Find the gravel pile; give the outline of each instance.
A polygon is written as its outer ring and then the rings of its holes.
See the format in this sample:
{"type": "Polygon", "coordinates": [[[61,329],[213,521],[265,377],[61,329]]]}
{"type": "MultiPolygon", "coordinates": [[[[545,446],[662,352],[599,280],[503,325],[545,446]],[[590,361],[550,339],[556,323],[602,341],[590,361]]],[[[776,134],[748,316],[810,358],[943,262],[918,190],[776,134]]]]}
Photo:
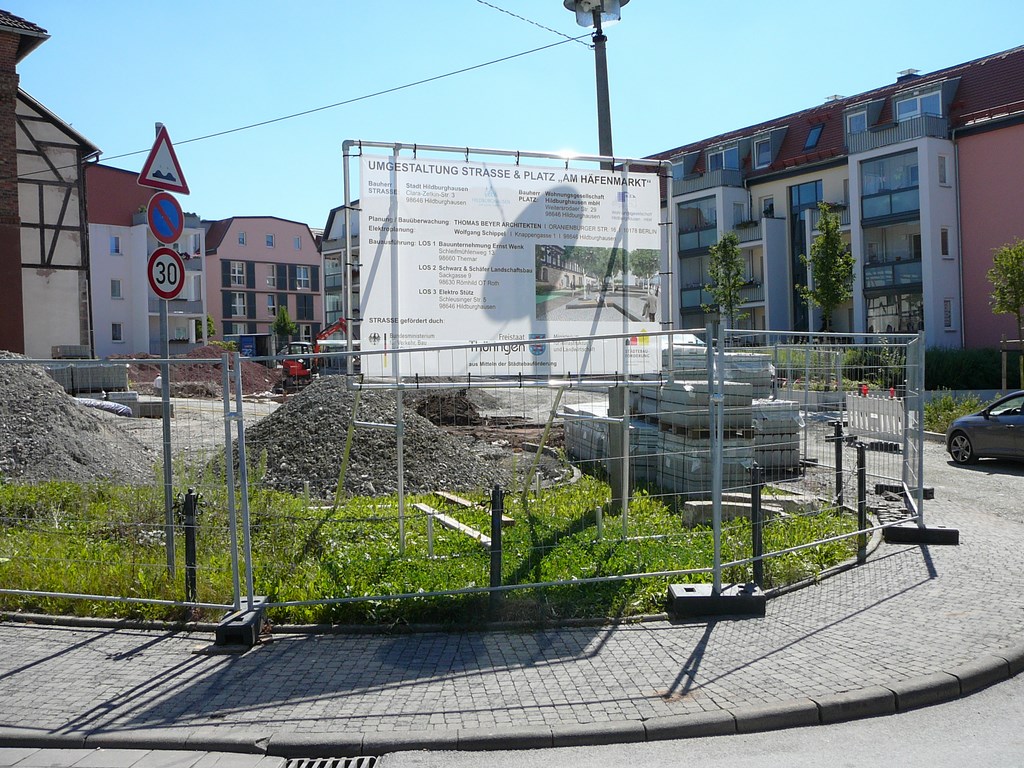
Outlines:
{"type": "MultiPolygon", "coordinates": [[[[307,480],[312,495],[325,498],[334,495],[356,393],[345,388],[343,377],[330,377],[315,381],[245,433],[248,463],[256,464],[265,450],[267,458],[264,485],[280,490],[301,493],[307,480]]],[[[449,434],[420,415],[407,403],[404,409],[404,468],[407,493],[439,490],[466,491],[509,485],[511,470],[508,451],[494,445],[449,434]]],[[[397,462],[396,437],[393,430],[366,427],[356,429],[344,488],[353,495],[379,495],[397,492],[397,462]]],[[[360,422],[395,424],[396,399],[392,392],[365,390],[362,394],[357,417],[360,422]]]]}
{"type": "Polygon", "coordinates": [[[82,406],[51,378],[41,366],[8,361],[24,358],[20,355],[0,350],[0,477],[15,480],[36,482],[50,480],[82,482],[104,479],[127,483],[144,483],[152,480],[155,455],[133,436],[124,432],[117,422],[124,417],[82,406]]]}

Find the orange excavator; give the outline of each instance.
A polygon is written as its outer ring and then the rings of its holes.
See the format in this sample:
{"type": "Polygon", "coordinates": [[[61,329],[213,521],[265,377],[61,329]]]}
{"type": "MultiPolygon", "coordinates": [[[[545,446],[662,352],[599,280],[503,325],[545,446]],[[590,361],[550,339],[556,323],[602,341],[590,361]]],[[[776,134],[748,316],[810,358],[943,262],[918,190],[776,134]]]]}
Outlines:
{"type": "Polygon", "coordinates": [[[279,353],[281,357],[278,367],[284,372],[283,387],[287,392],[302,389],[310,383],[327,361],[322,361],[318,357],[325,349],[322,343],[338,333],[346,333],[347,325],[344,319],[340,319],[319,332],[313,342],[303,341],[292,341],[279,353]]]}

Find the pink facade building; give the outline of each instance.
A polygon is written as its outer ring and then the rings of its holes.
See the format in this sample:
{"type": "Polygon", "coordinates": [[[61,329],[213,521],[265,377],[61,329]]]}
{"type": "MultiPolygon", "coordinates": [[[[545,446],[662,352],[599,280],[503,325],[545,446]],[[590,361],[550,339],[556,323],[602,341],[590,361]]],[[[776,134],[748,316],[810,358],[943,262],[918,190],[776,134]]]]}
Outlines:
{"type": "Polygon", "coordinates": [[[275,217],[239,217],[215,221],[203,221],[206,233],[207,306],[216,326],[215,339],[261,336],[273,338],[271,327],[279,310],[286,307],[289,317],[299,326],[298,339],[313,340],[322,327],[324,315],[321,256],[309,225],[275,217]]]}
{"type": "Polygon", "coordinates": [[[964,266],[963,277],[963,313],[964,345],[969,348],[998,346],[1001,338],[1017,339],[1016,319],[1011,315],[993,315],[990,305],[991,285],[986,272],[992,267],[993,251],[1024,236],[1024,196],[1021,191],[1024,174],[1024,115],[1014,119],[980,118],[958,138],[961,230],[964,266]]]}

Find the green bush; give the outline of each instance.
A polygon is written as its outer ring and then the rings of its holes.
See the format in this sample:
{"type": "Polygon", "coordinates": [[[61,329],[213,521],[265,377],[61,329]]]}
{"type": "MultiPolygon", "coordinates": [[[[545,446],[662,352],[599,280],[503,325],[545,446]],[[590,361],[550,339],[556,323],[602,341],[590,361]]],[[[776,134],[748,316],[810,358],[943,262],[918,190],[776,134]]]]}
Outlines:
{"type": "Polygon", "coordinates": [[[971,395],[955,398],[951,393],[946,393],[939,397],[935,397],[924,406],[924,426],[927,431],[944,433],[951,422],[958,417],[976,412],[984,405],[977,396],[971,395]]]}
{"type": "MultiPolygon", "coordinates": [[[[926,351],[925,360],[925,374],[926,388],[930,390],[943,390],[998,389],[1002,388],[1001,372],[1001,353],[999,349],[993,348],[959,350],[942,348],[933,348],[926,351]]],[[[1007,370],[1007,389],[1016,389],[1021,387],[1017,361],[1020,353],[1008,353],[1007,370]]]]}

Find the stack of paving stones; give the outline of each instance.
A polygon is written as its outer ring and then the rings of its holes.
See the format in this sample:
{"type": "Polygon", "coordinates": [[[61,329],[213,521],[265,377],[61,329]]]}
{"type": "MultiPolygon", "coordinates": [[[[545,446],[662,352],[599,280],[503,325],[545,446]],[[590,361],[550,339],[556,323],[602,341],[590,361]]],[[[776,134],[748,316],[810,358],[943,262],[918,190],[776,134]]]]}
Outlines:
{"type": "MultiPolygon", "coordinates": [[[[567,454],[586,470],[599,465],[606,473],[609,469],[609,424],[592,420],[571,418],[564,421],[564,437],[567,454]]],[[[659,425],[639,419],[632,419],[630,425],[630,479],[632,484],[658,484],[659,454],[662,452],[659,425]]],[[[591,417],[607,417],[607,405],[602,402],[581,404],[564,408],[565,413],[591,417]]]]}
{"type": "Polygon", "coordinates": [[[753,403],[754,451],[754,459],[760,467],[769,470],[781,470],[798,467],[800,458],[800,429],[803,425],[798,401],[755,399],[753,403]]]}

